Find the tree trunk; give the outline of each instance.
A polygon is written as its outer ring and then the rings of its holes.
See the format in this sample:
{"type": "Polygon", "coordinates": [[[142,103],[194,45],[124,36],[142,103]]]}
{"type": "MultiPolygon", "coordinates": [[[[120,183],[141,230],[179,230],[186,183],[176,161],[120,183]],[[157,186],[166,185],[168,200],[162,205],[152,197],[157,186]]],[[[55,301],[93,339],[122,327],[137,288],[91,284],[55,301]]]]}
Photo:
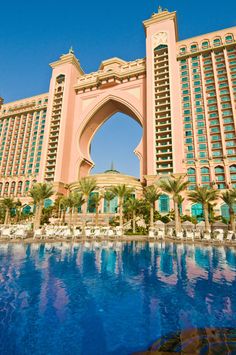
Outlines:
{"type": "Polygon", "coordinates": [[[154,204],[151,204],[150,209],[150,227],[153,227],[154,217],[154,204]]]}
{"type": "Polygon", "coordinates": [[[133,234],[137,233],[136,232],[136,214],[134,210],[133,213],[133,219],[132,217],[133,221],[133,234]]]}
{"type": "Polygon", "coordinates": [[[6,210],[4,222],[4,225],[7,225],[8,224],[9,216],[9,209],[7,208],[6,210]]]}
{"type": "Polygon", "coordinates": [[[34,227],[35,231],[37,228],[38,230],[40,226],[40,222],[42,213],[42,203],[38,203],[40,204],[36,205],[36,209],[34,223],[34,227]]]}
{"type": "Polygon", "coordinates": [[[176,233],[181,232],[180,217],[179,213],[179,209],[178,202],[174,200],[174,204],[175,218],[175,227],[176,233]]]}
{"type": "Polygon", "coordinates": [[[95,225],[98,226],[98,222],[99,212],[99,206],[96,206],[96,212],[95,221],[95,225]]]}
{"type": "Polygon", "coordinates": [[[72,223],[72,209],[70,206],[69,211],[69,227],[71,227],[72,223]]]}
{"type": "Polygon", "coordinates": [[[209,215],[208,206],[207,202],[206,204],[204,204],[203,208],[204,212],[205,226],[205,231],[210,231],[209,215]]]}
{"type": "Polygon", "coordinates": [[[120,215],[119,220],[120,218],[120,227],[124,226],[123,225],[123,199],[120,199],[120,212],[119,210],[120,215]]]}
{"type": "Polygon", "coordinates": [[[65,224],[65,220],[66,210],[65,207],[62,212],[62,224],[64,225],[65,224]]]}
{"type": "Polygon", "coordinates": [[[84,211],[85,216],[88,212],[89,201],[89,197],[85,197],[84,210],[84,211]]]}
{"type": "Polygon", "coordinates": [[[230,226],[232,231],[235,232],[235,217],[233,208],[229,208],[230,220],[230,226]]]}

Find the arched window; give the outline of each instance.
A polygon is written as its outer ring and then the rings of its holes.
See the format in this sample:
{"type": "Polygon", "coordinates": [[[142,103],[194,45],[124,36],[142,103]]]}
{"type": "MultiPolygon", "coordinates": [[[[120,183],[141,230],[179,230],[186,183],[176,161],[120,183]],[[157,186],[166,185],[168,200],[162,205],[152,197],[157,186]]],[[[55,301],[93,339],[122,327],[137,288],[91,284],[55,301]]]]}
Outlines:
{"type": "Polygon", "coordinates": [[[170,210],[170,199],[168,195],[161,195],[159,199],[159,212],[162,213],[168,213],[170,210]]]}
{"type": "Polygon", "coordinates": [[[214,39],[213,40],[213,45],[216,46],[220,46],[222,43],[221,39],[222,38],[218,37],[214,39]]]}
{"type": "Polygon", "coordinates": [[[231,182],[236,182],[236,165],[231,165],[230,168],[230,174],[231,182]]]}
{"type": "Polygon", "coordinates": [[[231,165],[230,168],[230,173],[236,173],[236,165],[231,165]]]}
{"type": "Polygon", "coordinates": [[[211,182],[210,181],[210,171],[208,167],[202,167],[201,170],[201,181],[203,184],[211,182]]]}
{"type": "Polygon", "coordinates": [[[215,176],[218,189],[224,189],[226,188],[225,184],[225,180],[224,167],[220,166],[216,166],[218,167],[215,167],[215,176]]]}
{"type": "Polygon", "coordinates": [[[201,45],[202,47],[202,49],[206,49],[209,48],[209,41],[208,40],[204,40],[201,45]]]}
{"type": "Polygon", "coordinates": [[[227,34],[225,37],[225,41],[226,43],[230,43],[233,42],[233,35],[231,34],[227,34]]]}
{"type": "Polygon", "coordinates": [[[215,167],[215,172],[216,174],[220,174],[224,173],[224,168],[220,166],[216,166],[218,167],[215,167]]]}
{"type": "Polygon", "coordinates": [[[194,190],[196,187],[196,170],[193,168],[188,168],[187,170],[188,180],[190,184],[188,187],[188,190],[194,190]]]}
{"type": "Polygon", "coordinates": [[[182,46],[182,48],[181,46],[179,50],[180,54],[183,54],[187,52],[187,47],[186,46],[182,46]]]}
{"type": "Polygon", "coordinates": [[[65,75],[61,74],[57,76],[56,81],[58,83],[60,83],[64,81],[65,79],[65,75]]]}
{"type": "Polygon", "coordinates": [[[203,220],[203,209],[202,204],[194,204],[193,206],[192,204],[191,211],[192,217],[194,217],[199,221],[203,220]]]}
{"type": "Polygon", "coordinates": [[[25,183],[25,186],[24,191],[27,192],[29,191],[30,183],[30,182],[28,179],[25,183]]]}
{"type": "Polygon", "coordinates": [[[6,182],[4,188],[4,195],[8,195],[9,187],[9,182],[6,182]]]}
{"type": "Polygon", "coordinates": [[[11,183],[10,194],[15,194],[16,181],[15,183],[14,181],[11,183]]]}
{"type": "Polygon", "coordinates": [[[198,49],[198,44],[196,43],[192,43],[194,44],[191,44],[190,48],[191,52],[196,52],[198,49]]]}
{"type": "Polygon", "coordinates": [[[187,171],[187,175],[195,175],[196,172],[194,168],[189,168],[187,171]]]}
{"type": "Polygon", "coordinates": [[[23,182],[21,181],[18,182],[17,190],[17,194],[21,194],[20,195],[22,194],[22,190],[23,182]]]}
{"type": "Polygon", "coordinates": [[[201,174],[209,174],[209,168],[207,167],[202,167],[201,170],[201,174]]]}
{"type": "Polygon", "coordinates": [[[168,48],[168,46],[164,44],[161,44],[155,48],[154,51],[158,51],[163,49],[168,48]]]}

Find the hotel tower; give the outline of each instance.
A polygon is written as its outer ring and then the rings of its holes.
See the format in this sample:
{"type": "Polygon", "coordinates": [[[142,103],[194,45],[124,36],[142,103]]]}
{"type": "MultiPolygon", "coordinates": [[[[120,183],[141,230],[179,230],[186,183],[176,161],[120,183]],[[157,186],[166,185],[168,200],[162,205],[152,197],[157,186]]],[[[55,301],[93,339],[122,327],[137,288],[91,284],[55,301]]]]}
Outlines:
{"type": "MultiPolygon", "coordinates": [[[[34,182],[44,182],[53,183],[57,192],[65,193],[65,186],[76,183],[81,177],[88,176],[94,165],[90,155],[90,147],[93,137],[102,124],[116,112],[122,112],[134,118],[143,128],[143,137],[135,152],[140,161],[140,181],[145,184],[150,184],[161,176],[172,173],[177,174],[186,174],[190,184],[188,189],[193,190],[199,185],[207,186],[211,183],[221,190],[236,187],[236,27],[229,28],[179,41],[176,13],[165,10],[159,7],[158,12],[143,23],[146,36],[146,57],[129,62],[118,58],[113,58],[103,61],[96,72],[85,74],[72,50],[51,64],[52,72],[49,89],[47,93],[4,104],[0,101],[0,196],[17,196],[27,200],[27,192],[34,182]]],[[[191,207],[186,205],[185,209],[190,211],[191,207]]]]}

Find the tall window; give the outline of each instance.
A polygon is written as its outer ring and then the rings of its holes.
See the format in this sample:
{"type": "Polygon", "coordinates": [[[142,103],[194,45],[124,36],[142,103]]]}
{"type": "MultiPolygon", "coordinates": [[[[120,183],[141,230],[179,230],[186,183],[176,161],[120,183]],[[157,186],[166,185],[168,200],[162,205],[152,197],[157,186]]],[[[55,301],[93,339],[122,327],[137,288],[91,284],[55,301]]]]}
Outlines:
{"type": "Polygon", "coordinates": [[[161,195],[159,199],[159,209],[160,213],[168,213],[170,210],[170,200],[169,196],[165,195],[161,195]]]}

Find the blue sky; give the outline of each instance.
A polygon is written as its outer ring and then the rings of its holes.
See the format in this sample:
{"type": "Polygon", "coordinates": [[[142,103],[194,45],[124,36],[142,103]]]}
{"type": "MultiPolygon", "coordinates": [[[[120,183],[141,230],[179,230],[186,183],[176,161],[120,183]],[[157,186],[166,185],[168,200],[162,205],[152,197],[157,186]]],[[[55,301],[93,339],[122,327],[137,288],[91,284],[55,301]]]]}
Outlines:
{"type": "MultiPolygon", "coordinates": [[[[124,0],[114,1],[108,0],[92,1],[70,0],[65,1],[43,0],[39,2],[26,0],[22,1],[2,1],[0,11],[0,96],[4,97],[7,102],[48,91],[51,70],[47,64],[59,58],[60,54],[66,53],[72,44],[85,72],[96,71],[102,60],[115,56],[128,60],[145,57],[145,38],[142,25],[142,21],[148,18],[157,9],[159,2],[152,0],[124,0]]],[[[117,169],[137,176],[139,171],[138,162],[132,151],[137,145],[140,139],[140,128],[135,121],[125,120],[123,116],[118,115],[107,122],[96,135],[92,144],[92,156],[97,165],[96,171],[102,171],[105,162],[114,160],[117,169]],[[114,139],[108,146],[107,133],[117,138],[117,129],[121,132],[128,131],[131,139],[123,142],[127,155],[123,152],[117,156],[117,151],[119,144],[115,145],[114,139]],[[129,162],[128,166],[123,159],[128,156],[129,162]],[[99,152],[102,148],[103,154],[99,152]]],[[[211,0],[177,0],[165,0],[160,4],[172,11],[176,10],[178,17],[179,37],[182,39],[228,27],[236,26],[236,0],[215,1],[211,0]]]]}

